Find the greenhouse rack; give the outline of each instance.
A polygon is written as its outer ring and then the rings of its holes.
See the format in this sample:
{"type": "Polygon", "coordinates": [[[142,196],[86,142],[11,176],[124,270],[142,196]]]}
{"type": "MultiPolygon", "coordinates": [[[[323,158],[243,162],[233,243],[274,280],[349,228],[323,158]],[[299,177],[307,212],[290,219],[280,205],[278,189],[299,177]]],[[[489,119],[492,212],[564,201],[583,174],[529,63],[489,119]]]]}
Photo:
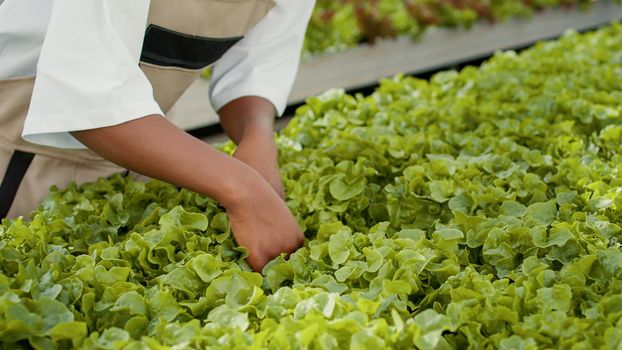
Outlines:
{"type": "MultiPolygon", "coordinates": [[[[438,71],[480,61],[490,56],[497,50],[520,49],[529,46],[538,41],[557,37],[570,28],[580,31],[590,30],[622,18],[622,6],[610,0],[603,0],[593,3],[587,12],[576,8],[569,9],[559,8],[542,11],[527,19],[513,19],[499,23],[479,22],[468,30],[458,29],[433,29],[424,34],[421,39],[415,42],[406,37],[378,42],[374,45],[366,44],[345,51],[307,59],[302,63],[288,102],[289,106],[285,115],[288,115],[308,97],[336,87],[343,88],[349,91],[369,90],[380,79],[400,73],[421,76],[427,76],[438,71]]],[[[217,117],[208,101],[208,82],[204,79],[198,79],[185,93],[167,116],[180,127],[197,137],[204,137],[222,132],[217,117]]]]}

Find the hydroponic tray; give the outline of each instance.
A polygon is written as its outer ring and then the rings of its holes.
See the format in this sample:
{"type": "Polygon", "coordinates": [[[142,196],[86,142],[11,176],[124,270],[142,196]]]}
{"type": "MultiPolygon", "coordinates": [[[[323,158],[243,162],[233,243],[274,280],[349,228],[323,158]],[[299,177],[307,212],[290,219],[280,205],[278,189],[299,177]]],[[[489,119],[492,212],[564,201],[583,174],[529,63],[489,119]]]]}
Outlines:
{"type": "MultiPolygon", "coordinates": [[[[328,89],[338,87],[353,91],[374,84],[380,79],[400,73],[419,74],[446,68],[458,64],[489,56],[497,50],[521,48],[532,44],[537,41],[557,37],[568,29],[585,30],[597,27],[622,18],[622,6],[610,1],[596,1],[587,12],[576,8],[568,9],[561,8],[542,11],[527,19],[514,19],[500,23],[478,22],[470,30],[454,29],[433,29],[424,34],[420,40],[415,42],[406,37],[390,40],[382,40],[373,45],[365,44],[342,52],[311,58],[302,63],[291,94],[288,100],[291,105],[301,103],[309,96],[318,94],[328,89]]],[[[208,94],[209,85],[206,79],[198,79],[185,93],[167,116],[176,124],[186,130],[203,129],[213,131],[219,128],[204,128],[218,123],[218,117],[209,103],[208,94]]]]}

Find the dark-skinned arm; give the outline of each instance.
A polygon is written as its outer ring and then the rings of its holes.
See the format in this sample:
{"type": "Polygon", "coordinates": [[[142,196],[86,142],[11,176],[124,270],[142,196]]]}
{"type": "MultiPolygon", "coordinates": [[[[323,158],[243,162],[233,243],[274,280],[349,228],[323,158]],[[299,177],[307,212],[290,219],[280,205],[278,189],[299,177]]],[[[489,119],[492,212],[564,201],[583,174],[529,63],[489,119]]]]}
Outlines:
{"type": "Polygon", "coordinates": [[[231,140],[238,145],[234,157],[249,165],[261,174],[283,199],[285,195],[278,166],[278,151],[274,139],[274,120],[276,113],[273,104],[264,98],[253,96],[246,96],[234,100],[225,105],[218,111],[222,127],[231,140]]]}
{"type": "Polygon", "coordinates": [[[259,272],[267,262],[283,252],[290,253],[302,244],[303,236],[293,216],[285,204],[258,172],[243,162],[220,152],[182,131],[161,116],[151,115],[114,126],[88,130],[72,132],[73,136],[96,153],[121,166],[145,175],[175,184],[208,196],[217,200],[227,209],[234,236],[238,244],[246,247],[249,251],[248,263],[259,272]]]}

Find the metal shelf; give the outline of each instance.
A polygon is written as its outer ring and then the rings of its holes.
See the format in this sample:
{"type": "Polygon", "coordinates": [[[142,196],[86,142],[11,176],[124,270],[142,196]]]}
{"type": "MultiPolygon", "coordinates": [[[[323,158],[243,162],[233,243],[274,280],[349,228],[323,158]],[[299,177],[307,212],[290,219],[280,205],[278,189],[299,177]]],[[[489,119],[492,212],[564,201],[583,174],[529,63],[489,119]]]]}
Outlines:
{"type": "MultiPolygon", "coordinates": [[[[622,7],[609,0],[602,0],[592,4],[591,10],[585,11],[574,9],[552,9],[540,12],[529,19],[515,19],[496,24],[482,22],[475,24],[470,30],[448,29],[433,29],[424,34],[420,41],[414,42],[408,38],[399,38],[395,40],[384,40],[372,45],[361,45],[343,52],[312,58],[302,63],[292,91],[288,100],[290,104],[299,104],[309,96],[315,95],[336,87],[353,90],[376,84],[378,80],[400,73],[417,74],[434,71],[469,61],[490,56],[497,50],[523,48],[537,41],[557,37],[568,29],[583,30],[592,29],[622,18],[622,7]]],[[[184,94],[167,116],[180,127],[187,130],[202,128],[206,130],[218,130],[218,128],[204,128],[218,123],[218,117],[209,104],[208,93],[208,81],[199,78],[184,94]]]]}

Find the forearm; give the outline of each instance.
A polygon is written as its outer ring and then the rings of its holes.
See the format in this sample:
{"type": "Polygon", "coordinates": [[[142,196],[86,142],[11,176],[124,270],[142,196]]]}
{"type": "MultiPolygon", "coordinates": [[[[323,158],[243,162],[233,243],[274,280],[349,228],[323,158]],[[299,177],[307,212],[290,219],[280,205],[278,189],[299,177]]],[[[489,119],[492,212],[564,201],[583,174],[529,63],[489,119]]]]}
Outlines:
{"type": "Polygon", "coordinates": [[[278,151],[274,137],[274,122],[275,110],[272,104],[265,99],[258,97],[243,97],[230,102],[219,110],[222,127],[227,134],[238,146],[234,154],[235,157],[255,169],[275,190],[284,199],[285,195],[278,166],[278,151]]]}
{"type": "Polygon", "coordinates": [[[161,116],[151,115],[125,123],[109,127],[73,132],[73,136],[96,153],[121,166],[136,172],[180,186],[210,196],[226,206],[231,202],[236,194],[236,188],[240,181],[234,182],[233,179],[242,179],[246,176],[252,176],[252,170],[241,162],[222,153],[182,131],[161,116]]]}
{"type": "Polygon", "coordinates": [[[263,98],[254,96],[245,96],[232,101],[225,105],[218,111],[222,127],[231,140],[238,144],[244,140],[252,139],[254,140],[261,139],[272,140],[274,131],[274,120],[276,112],[273,105],[267,100],[263,98]]]}

